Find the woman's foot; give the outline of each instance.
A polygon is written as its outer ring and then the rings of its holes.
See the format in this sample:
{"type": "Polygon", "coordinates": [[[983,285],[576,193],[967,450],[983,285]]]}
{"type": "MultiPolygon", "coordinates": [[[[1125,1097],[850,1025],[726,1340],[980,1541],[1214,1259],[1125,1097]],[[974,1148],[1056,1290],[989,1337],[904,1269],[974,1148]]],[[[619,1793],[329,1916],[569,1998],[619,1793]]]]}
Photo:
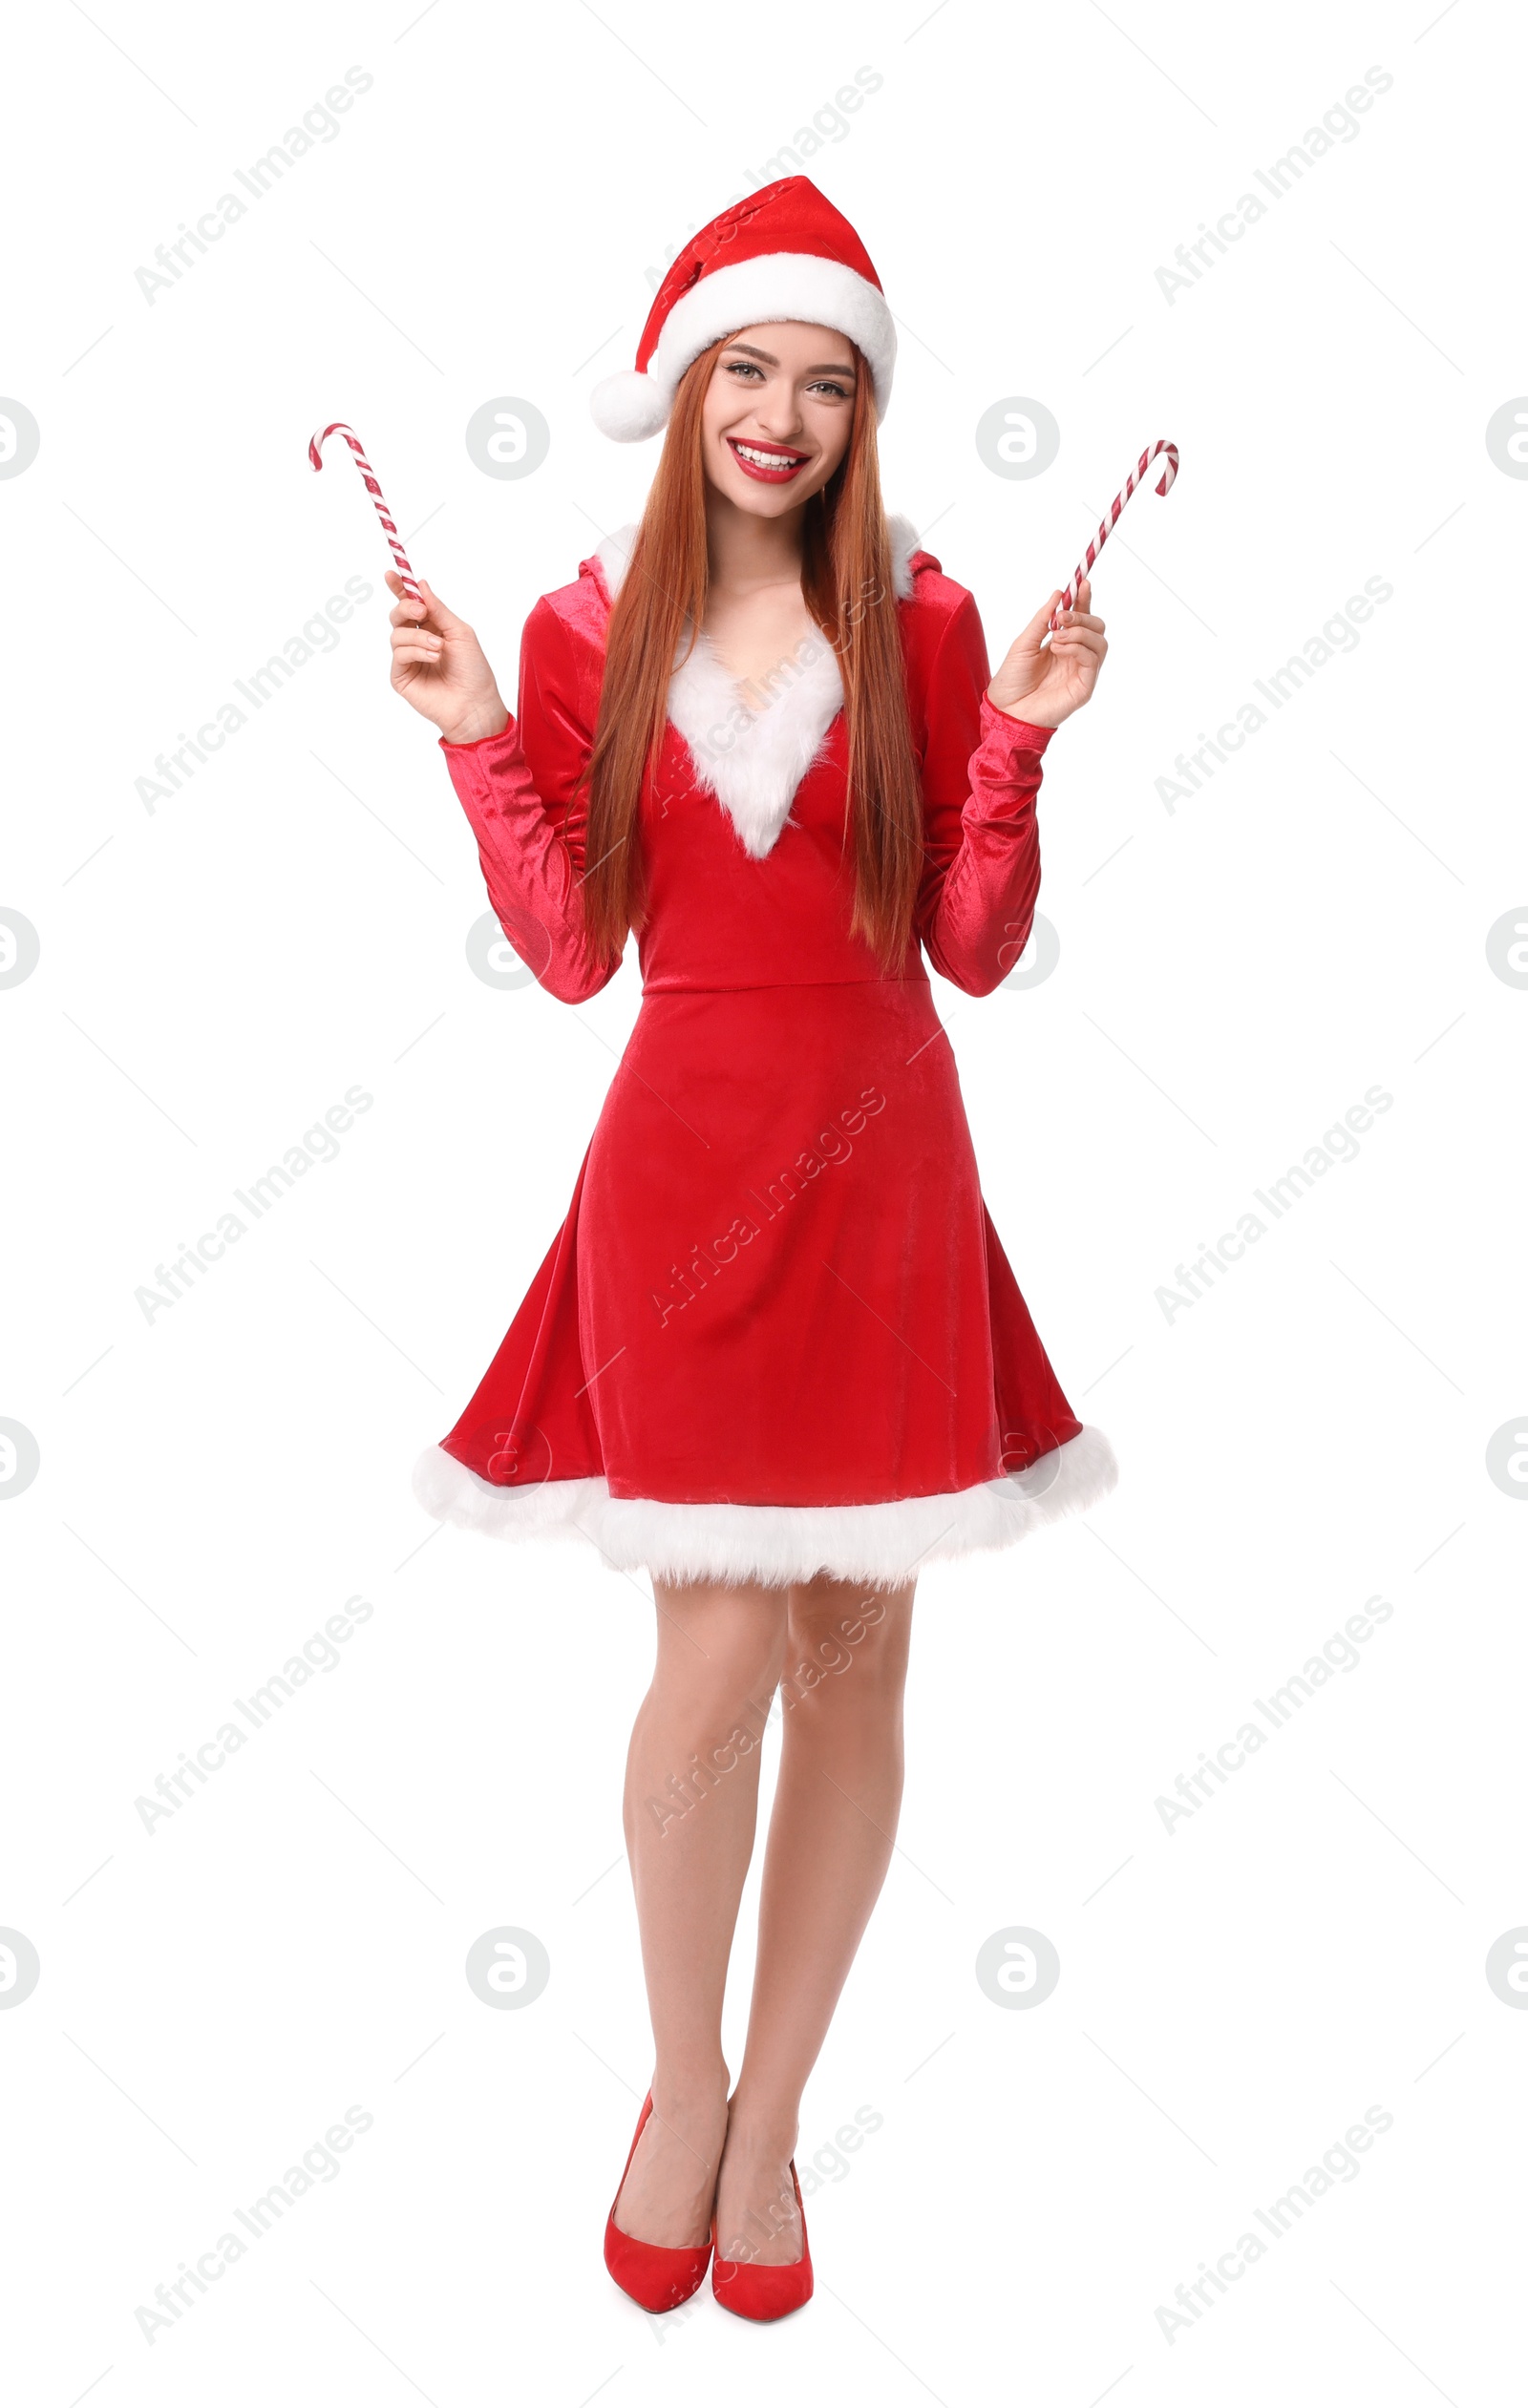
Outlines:
{"type": "Polygon", "coordinates": [[[718,2166],[727,2127],[726,2070],[711,2085],[666,2086],[655,2077],[652,2111],[643,2130],[615,2205],[614,2221],[619,2231],[633,2239],[667,2248],[701,2247],[709,2242],[718,2166]]]}
{"type": "Polygon", "coordinates": [[[735,2100],[731,2102],[716,2195],[716,2245],[718,2257],[727,2262],[757,2266],[783,2266],[796,2264],[803,2256],[803,2227],[790,2166],[797,2135],[794,2123],[787,2128],[753,2119],[735,2100]]]}

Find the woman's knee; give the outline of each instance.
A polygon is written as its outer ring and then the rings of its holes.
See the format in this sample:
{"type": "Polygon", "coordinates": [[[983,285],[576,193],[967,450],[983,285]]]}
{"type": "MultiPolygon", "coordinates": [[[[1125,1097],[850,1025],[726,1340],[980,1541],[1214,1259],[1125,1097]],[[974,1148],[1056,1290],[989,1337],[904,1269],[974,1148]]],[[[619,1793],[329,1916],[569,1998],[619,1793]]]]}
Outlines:
{"type": "Polygon", "coordinates": [[[912,1587],[895,1593],[872,1592],[846,1582],[820,1580],[799,1586],[792,1592],[781,1695],[830,1693],[840,1687],[861,1697],[899,1698],[905,1679],[911,1625],[912,1587]]]}
{"type": "Polygon", "coordinates": [[[654,1583],[658,1636],[654,1686],[671,1696],[690,1698],[701,1710],[723,1715],[735,1712],[754,1697],[766,1708],[778,1679],[787,1642],[789,1592],[754,1584],[737,1586],[654,1583]]]}

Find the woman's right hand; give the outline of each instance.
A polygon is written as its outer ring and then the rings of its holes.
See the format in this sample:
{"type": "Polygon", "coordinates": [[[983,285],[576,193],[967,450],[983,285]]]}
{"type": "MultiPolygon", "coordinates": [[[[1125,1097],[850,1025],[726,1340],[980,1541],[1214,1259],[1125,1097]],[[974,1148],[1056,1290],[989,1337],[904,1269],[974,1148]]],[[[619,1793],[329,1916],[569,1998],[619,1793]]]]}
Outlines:
{"type": "Polygon", "coordinates": [[[502,731],[511,718],[474,630],[450,611],[423,580],[416,580],[424,602],[414,602],[405,595],[400,575],[391,570],[385,580],[396,602],[392,614],[392,686],[417,710],[437,727],[447,743],[471,743],[502,731]]]}

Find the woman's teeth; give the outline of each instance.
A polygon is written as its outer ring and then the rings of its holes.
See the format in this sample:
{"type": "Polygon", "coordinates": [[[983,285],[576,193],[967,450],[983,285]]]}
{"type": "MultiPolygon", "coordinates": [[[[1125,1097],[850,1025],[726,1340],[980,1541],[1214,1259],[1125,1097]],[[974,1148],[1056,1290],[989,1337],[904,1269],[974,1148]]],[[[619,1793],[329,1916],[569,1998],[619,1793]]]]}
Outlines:
{"type": "Polygon", "coordinates": [[[801,456],[782,453],[761,450],[734,440],[732,446],[738,456],[751,464],[767,470],[779,471],[794,469],[802,464],[801,456]]]}

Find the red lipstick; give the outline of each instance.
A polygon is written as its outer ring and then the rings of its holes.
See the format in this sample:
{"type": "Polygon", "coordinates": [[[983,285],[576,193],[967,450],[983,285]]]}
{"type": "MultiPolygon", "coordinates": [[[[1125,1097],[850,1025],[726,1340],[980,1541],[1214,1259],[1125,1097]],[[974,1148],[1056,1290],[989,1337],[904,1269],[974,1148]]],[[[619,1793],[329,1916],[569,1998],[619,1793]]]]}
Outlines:
{"type": "Polygon", "coordinates": [[[775,444],[728,436],[727,440],[739,466],[745,474],[758,481],[781,484],[791,481],[807,462],[809,455],[775,444]]]}

